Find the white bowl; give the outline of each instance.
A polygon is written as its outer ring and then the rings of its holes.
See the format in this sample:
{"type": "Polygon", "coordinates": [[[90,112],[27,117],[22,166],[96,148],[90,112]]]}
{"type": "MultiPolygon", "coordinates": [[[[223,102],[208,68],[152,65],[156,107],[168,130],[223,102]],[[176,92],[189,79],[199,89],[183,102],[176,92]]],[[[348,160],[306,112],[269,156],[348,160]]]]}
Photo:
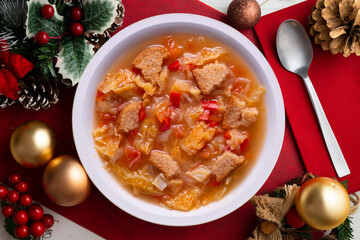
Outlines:
{"type": "Polygon", "coordinates": [[[88,65],[77,88],[74,101],[72,121],[73,125],[73,133],[77,150],[81,161],[88,175],[96,187],[114,204],[131,215],[149,222],[172,226],[187,226],[200,224],[212,221],[222,217],[234,211],[248,201],[263,185],[272,171],[278,158],[282,144],[284,134],[285,118],[284,107],[281,92],[276,78],[268,62],[257,48],[245,37],[238,31],[223,23],[203,16],[188,14],[166,14],[145,19],[126,28],[112,38],[97,52],[88,65]],[[119,55],[146,39],[163,34],[176,33],[174,32],[194,33],[206,35],[223,43],[238,53],[251,67],[259,80],[266,88],[265,98],[267,110],[266,135],[263,147],[252,169],[242,182],[220,200],[194,210],[187,212],[166,209],[147,202],[133,195],[126,190],[120,184],[103,166],[102,161],[95,149],[92,131],[94,118],[95,100],[98,85],[114,62],[118,59],[119,55]]]}

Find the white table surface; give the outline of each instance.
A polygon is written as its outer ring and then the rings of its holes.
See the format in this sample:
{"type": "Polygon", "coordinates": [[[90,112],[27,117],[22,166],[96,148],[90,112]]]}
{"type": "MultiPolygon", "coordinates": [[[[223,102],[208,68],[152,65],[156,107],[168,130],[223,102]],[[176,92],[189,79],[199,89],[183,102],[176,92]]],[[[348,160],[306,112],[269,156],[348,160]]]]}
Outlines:
{"type": "MultiPolygon", "coordinates": [[[[89,240],[95,240],[104,239],[99,236],[93,233],[73,222],[52,211],[49,209],[45,208],[45,212],[53,215],[58,222],[54,224],[53,231],[52,240],[80,240],[84,239],[89,240]]],[[[265,2],[267,0],[260,0],[258,1],[261,6],[262,16],[293,5],[301,2],[304,0],[269,0],[265,2]]],[[[232,0],[199,0],[206,4],[226,14],[227,8],[229,4],[232,0]]],[[[360,239],[360,209],[353,217],[354,239],[360,239]]],[[[10,240],[13,238],[10,237],[2,226],[4,224],[0,224],[0,239],[3,240],[10,240]]],[[[0,223],[4,220],[2,215],[0,213],[0,223]]]]}

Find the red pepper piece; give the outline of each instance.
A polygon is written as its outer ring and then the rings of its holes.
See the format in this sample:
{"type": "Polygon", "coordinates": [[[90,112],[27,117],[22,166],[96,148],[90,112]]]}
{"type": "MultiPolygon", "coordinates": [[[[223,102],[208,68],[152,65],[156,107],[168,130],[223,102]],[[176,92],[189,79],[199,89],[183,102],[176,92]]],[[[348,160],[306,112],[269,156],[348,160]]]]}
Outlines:
{"type": "Polygon", "coordinates": [[[203,108],[211,110],[217,110],[219,109],[218,104],[216,100],[206,99],[204,99],[201,101],[203,108]]]}
{"type": "Polygon", "coordinates": [[[216,121],[209,120],[208,123],[209,127],[214,127],[218,125],[220,123],[216,121]]]}
{"type": "Polygon", "coordinates": [[[168,117],[166,117],[161,124],[159,128],[159,131],[165,131],[169,129],[170,129],[171,124],[170,123],[170,118],[168,117]]]}
{"type": "Polygon", "coordinates": [[[208,120],[209,120],[210,114],[210,110],[205,109],[202,114],[203,115],[200,115],[198,119],[201,120],[205,121],[208,120]]]}
{"type": "Polygon", "coordinates": [[[248,141],[247,137],[240,145],[240,149],[242,153],[245,149],[247,145],[248,141]]]}
{"type": "Polygon", "coordinates": [[[170,95],[170,101],[175,107],[179,107],[179,105],[181,98],[181,94],[177,92],[171,92],[170,95]]]}
{"type": "Polygon", "coordinates": [[[134,67],[131,69],[133,73],[138,74],[142,73],[141,72],[141,70],[135,67],[134,67]]]}
{"type": "Polygon", "coordinates": [[[174,72],[180,69],[181,67],[180,62],[181,61],[177,60],[176,61],[169,65],[168,66],[169,71],[174,72]]]}
{"type": "Polygon", "coordinates": [[[141,107],[140,111],[139,109],[139,122],[143,121],[145,119],[146,115],[146,113],[144,107],[141,107]]]}
{"type": "Polygon", "coordinates": [[[102,91],[98,90],[96,96],[96,101],[98,101],[102,100],[103,96],[105,95],[102,91]]]}
{"type": "Polygon", "coordinates": [[[190,72],[191,71],[195,69],[196,67],[196,65],[194,64],[188,64],[188,68],[190,72]]]}
{"type": "Polygon", "coordinates": [[[231,139],[231,135],[230,130],[229,130],[225,132],[223,136],[224,138],[230,140],[231,139]]]}
{"type": "Polygon", "coordinates": [[[129,164],[129,168],[133,169],[137,167],[141,162],[141,152],[137,149],[131,146],[127,146],[125,149],[125,154],[128,164],[129,164]]]}

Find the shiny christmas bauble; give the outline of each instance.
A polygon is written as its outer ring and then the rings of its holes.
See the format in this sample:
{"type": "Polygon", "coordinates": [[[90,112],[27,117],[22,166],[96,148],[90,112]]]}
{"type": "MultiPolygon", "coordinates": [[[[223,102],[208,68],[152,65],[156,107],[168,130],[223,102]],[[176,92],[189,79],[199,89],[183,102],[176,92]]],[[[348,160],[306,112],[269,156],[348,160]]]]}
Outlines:
{"type": "Polygon", "coordinates": [[[313,228],[320,230],[327,230],[332,229],[343,223],[349,214],[350,206],[350,201],[348,193],[341,183],[331,178],[323,177],[316,177],[305,182],[299,189],[295,197],[295,203],[296,209],[299,215],[305,222],[305,223],[313,228]]]}
{"type": "Polygon", "coordinates": [[[233,0],[230,4],[227,11],[227,16],[230,24],[237,29],[240,30],[253,28],[257,24],[260,19],[261,15],[261,10],[259,5],[257,1],[255,0],[233,0]]]}
{"type": "Polygon", "coordinates": [[[15,129],[11,137],[10,142],[10,148],[12,155],[17,162],[21,165],[28,168],[35,168],[40,167],[44,165],[52,159],[54,151],[56,139],[55,134],[51,127],[45,123],[41,121],[30,121],[24,123],[15,129]]]}
{"type": "Polygon", "coordinates": [[[43,177],[43,186],[46,193],[51,200],[57,204],[63,206],[73,206],[79,204],[85,200],[88,196],[90,192],[90,183],[86,173],[79,161],[73,157],[68,155],[63,155],[54,159],[49,163],[45,169],[43,177]]]}

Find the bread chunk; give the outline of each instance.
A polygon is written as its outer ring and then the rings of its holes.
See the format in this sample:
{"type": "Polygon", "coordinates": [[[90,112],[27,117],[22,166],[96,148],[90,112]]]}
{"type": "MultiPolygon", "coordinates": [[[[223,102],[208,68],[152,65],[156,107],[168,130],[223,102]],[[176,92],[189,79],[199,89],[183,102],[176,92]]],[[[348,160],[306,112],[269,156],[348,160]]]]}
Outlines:
{"type": "Polygon", "coordinates": [[[224,127],[229,128],[237,128],[241,126],[245,126],[246,127],[250,126],[250,124],[256,121],[259,111],[254,107],[246,107],[246,103],[244,101],[237,97],[233,96],[232,95],[229,102],[227,105],[223,123],[224,127]]]}
{"type": "Polygon", "coordinates": [[[169,50],[163,46],[152,46],[148,48],[147,48],[137,56],[133,62],[134,66],[139,69],[140,69],[143,75],[145,80],[150,81],[154,83],[158,80],[160,71],[162,70],[162,67],[163,59],[167,58],[170,54],[169,50]]]}
{"type": "Polygon", "coordinates": [[[232,95],[227,105],[226,110],[224,117],[223,123],[224,127],[229,128],[236,128],[240,127],[241,123],[242,114],[242,110],[245,108],[246,104],[246,103],[237,97],[233,96],[232,95]]]}
{"type": "Polygon", "coordinates": [[[119,133],[127,133],[139,127],[139,112],[142,106],[142,102],[132,102],[125,106],[121,111],[117,119],[116,124],[116,132],[119,133]]]}
{"type": "Polygon", "coordinates": [[[178,164],[175,159],[165,152],[154,150],[150,152],[150,156],[148,160],[151,163],[157,168],[164,174],[166,178],[170,179],[180,172],[180,169],[178,164]]]}
{"type": "Polygon", "coordinates": [[[217,182],[221,182],[228,174],[239,166],[244,161],[245,157],[243,156],[239,156],[229,151],[225,151],[222,155],[217,157],[212,166],[212,172],[215,176],[217,182]]]}
{"type": "Polygon", "coordinates": [[[196,80],[202,92],[206,95],[208,95],[218,86],[225,80],[229,72],[226,66],[226,65],[218,63],[213,63],[211,64],[206,65],[202,68],[195,68],[193,72],[196,80]]]}
{"type": "Polygon", "coordinates": [[[248,127],[249,126],[258,119],[257,118],[257,117],[259,113],[258,109],[254,107],[248,108],[250,107],[246,107],[246,108],[242,110],[242,118],[241,125],[248,127]]]}

